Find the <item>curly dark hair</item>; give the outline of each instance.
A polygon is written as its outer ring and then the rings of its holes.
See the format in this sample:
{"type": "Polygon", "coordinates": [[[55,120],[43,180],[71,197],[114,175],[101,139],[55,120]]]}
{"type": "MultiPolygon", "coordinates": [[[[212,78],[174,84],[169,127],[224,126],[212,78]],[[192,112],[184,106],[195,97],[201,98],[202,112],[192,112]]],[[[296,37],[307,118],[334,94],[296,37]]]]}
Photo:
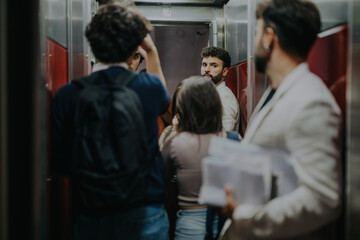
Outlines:
{"type": "Polygon", "coordinates": [[[316,6],[313,2],[305,0],[269,0],[259,4],[256,11],[256,18],[258,19],[262,18],[265,23],[265,27],[270,27],[274,29],[274,31],[278,37],[280,47],[288,53],[295,56],[306,57],[308,54],[317,37],[317,35],[321,28],[320,14],[316,6]]]}
{"type": "Polygon", "coordinates": [[[230,67],[231,63],[231,58],[229,54],[226,50],[219,47],[209,46],[211,47],[206,47],[202,49],[201,56],[201,60],[205,57],[216,57],[223,61],[223,68],[227,67],[228,68],[230,67]]]}
{"type": "Polygon", "coordinates": [[[107,63],[116,63],[126,61],[142,42],[151,29],[149,21],[132,7],[126,7],[118,2],[109,2],[109,3],[101,6],[91,21],[87,26],[85,31],[85,35],[95,56],[100,62],[107,63]]]}
{"type": "Polygon", "coordinates": [[[215,85],[211,80],[201,76],[193,76],[182,81],[182,85],[179,89],[176,99],[176,113],[179,114],[179,122],[178,129],[180,133],[184,131],[198,134],[215,133],[222,131],[222,107],[220,98],[215,85]]]}

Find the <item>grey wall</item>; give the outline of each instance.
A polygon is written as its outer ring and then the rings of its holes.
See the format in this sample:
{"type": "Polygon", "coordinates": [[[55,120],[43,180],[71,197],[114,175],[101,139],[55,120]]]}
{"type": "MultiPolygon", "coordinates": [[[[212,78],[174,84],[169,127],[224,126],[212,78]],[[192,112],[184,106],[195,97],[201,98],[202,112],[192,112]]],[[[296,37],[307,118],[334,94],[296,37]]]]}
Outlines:
{"type": "Polygon", "coordinates": [[[209,28],[205,26],[201,27],[193,26],[195,27],[167,26],[160,27],[159,26],[155,28],[155,43],[158,49],[161,62],[165,78],[167,82],[167,88],[171,97],[179,82],[188,77],[194,75],[199,75],[200,73],[201,61],[200,54],[203,47],[207,46],[209,38],[209,28]]]}

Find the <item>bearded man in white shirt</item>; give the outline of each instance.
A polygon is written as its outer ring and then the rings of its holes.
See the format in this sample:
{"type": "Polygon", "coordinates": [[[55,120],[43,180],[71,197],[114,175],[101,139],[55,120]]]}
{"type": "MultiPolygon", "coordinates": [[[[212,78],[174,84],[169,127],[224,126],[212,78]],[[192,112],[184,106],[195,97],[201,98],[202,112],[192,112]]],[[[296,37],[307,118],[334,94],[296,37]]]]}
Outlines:
{"type": "Polygon", "coordinates": [[[298,179],[298,185],[291,193],[276,197],[265,204],[258,206],[235,202],[231,189],[226,189],[227,203],[222,209],[222,213],[231,219],[231,223],[223,235],[223,240],[227,237],[231,239],[325,239],[337,239],[336,229],[332,224],[341,212],[341,201],[342,191],[341,186],[340,139],[341,113],[332,95],[320,78],[310,72],[306,62],[307,56],[316,38],[321,26],[319,11],[313,2],[303,0],[272,0],[259,4],[256,12],[257,22],[255,32],[256,67],[258,71],[267,74],[271,84],[264,94],[250,119],[246,133],[242,142],[285,150],[291,155],[291,162],[298,179]]]}
{"type": "Polygon", "coordinates": [[[239,105],[237,100],[232,91],[226,86],[225,81],[231,62],[231,58],[228,52],[222,48],[216,47],[205,47],[202,51],[201,56],[202,60],[201,71],[201,75],[208,78],[212,80],[215,85],[220,97],[223,109],[223,113],[222,118],[223,129],[227,131],[238,131],[239,125],[239,105]]]}

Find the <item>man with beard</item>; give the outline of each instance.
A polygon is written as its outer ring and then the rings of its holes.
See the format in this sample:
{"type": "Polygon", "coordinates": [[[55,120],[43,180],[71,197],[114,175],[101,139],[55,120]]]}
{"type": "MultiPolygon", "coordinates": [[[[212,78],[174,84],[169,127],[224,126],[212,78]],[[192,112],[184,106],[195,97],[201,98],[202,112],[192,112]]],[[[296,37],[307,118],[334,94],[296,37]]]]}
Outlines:
{"type": "Polygon", "coordinates": [[[321,26],[319,11],[312,2],[304,0],[269,0],[258,5],[256,13],[257,20],[255,32],[256,67],[258,71],[266,74],[270,81],[270,85],[259,102],[255,109],[242,143],[281,149],[287,152],[290,156],[290,161],[298,178],[298,185],[291,193],[281,196],[277,196],[263,205],[255,206],[235,201],[231,189],[226,188],[227,204],[222,209],[222,213],[230,219],[223,230],[223,239],[285,239],[333,239],[337,237],[334,221],[339,215],[341,211],[340,142],[340,110],[330,92],[320,78],[311,73],[306,62],[307,56],[316,38],[321,26]]]}
{"type": "Polygon", "coordinates": [[[231,58],[228,52],[222,48],[216,47],[205,47],[202,51],[201,55],[202,61],[201,71],[201,75],[204,76],[213,81],[220,96],[221,101],[223,109],[223,113],[222,118],[223,129],[227,131],[238,131],[239,123],[239,106],[238,102],[236,98],[232,92],[225,84],[225,79],[229,69],[231,62],[231,58]]]}

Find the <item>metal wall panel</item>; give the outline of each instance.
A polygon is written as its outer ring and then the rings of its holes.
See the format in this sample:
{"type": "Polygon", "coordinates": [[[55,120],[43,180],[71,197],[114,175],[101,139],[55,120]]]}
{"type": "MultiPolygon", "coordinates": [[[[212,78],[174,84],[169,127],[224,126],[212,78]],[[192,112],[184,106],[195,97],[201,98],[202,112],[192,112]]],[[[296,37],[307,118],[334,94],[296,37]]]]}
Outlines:
{"type": "Polygon", "coordinates": [[[239,63],[247,60],[247,46],[248,48],[247,39],[248,16],[247,7],[247,0],[231,0],[226,4],[224,8],[225,24],[225,48],[230,54],[232,61],[231,65],[235,65],[239,63]]]}
{"type": "Polygon", "coordinates": [[[249,21],[247,35],[248,33],[248,59],[248,89],[247,94],[248,92],[247,109],[248,111],[247,116],[249,120],[253,111],[268,85],[268,80],[264,75],[260,74],[255,71],[255,48],[254,43],[256,20],[255,16],[256,6],[262,0],[248,0],[248,17],[249,21]]]}
{"type": "Polygon", "coordinates": [[[228,50],[232,58],[232,66],[245,61],[248,61],[248,74],[247,107],[248,111],[247,115],[248,119],[264,91],[267,86],[267,83],[265,77],[256,73],[255,71],[253,59],[254,53],[254,47],[253,47],[255,23],[256,23],[255,14],[256,5],[260,0],[230,0],[224,7],[225,28],[225,49],[228,50]]]}
{"type": "Polygon", "coordinates": [[[347,173],[346,184],[346,196],[347,200],[346,215],[347,220],[346,239],[360,239],[360,231],[359,227],[360,221],[360,151],[359,147],[360,145],[360,124],[359,126],[360,118],[360,58],[360,0],[353,0],[349,6],[350,12],[350,34],[351,38],[350,47],[350,57],[349,76],[348,99],[347,146],[346,152],[347,158],[347,164],[346,169],[347,173]]]}
{"type": "Polygon", "coordinates": [[[215,9],[207,7],[194,7],[180,6],[176,6],[169,4],[159,4],[157,5],[153,5],[149,6],[145,5],[138,5],[137,8],[143,15],[147,17],[150,21],[155,20],[160,21],[158,20],[165,21],[178,21],[197,22],[202,21],[206,22],[210,22],[215,19],[215,9]]]}
{"type": "Polygon", "coordinates": [[[92,13],[94,10],[95,4],[95,0],[68,0],[68,29],[69,57],[69,78],[70,80],[81,77],[89,73],[91,69],[90,59],[91,51],[89,46],[84,36],[84,31],[86,26],[91,20],[92,13]]]}
{"type": "Polygon", "coordinates": [[[67,48],[68,47],[67,36],[67,1],[63,0],[45,0],[45,10],[46,32],[46,36],[50,38],[67,48]]]}
{"type": "Polygon", "coordinates": [[[135,0],[134,2],[138,4],[144,4],[169,3],[179,5],[197,5],[206,6],[204,5],[211,6],[221,6],[227,2],[229,0],[135,0]]]}
{"type": "Polygon", "coordinates": [[[138,3],[161,3],[184,4],[212,4],[215,2],[212,0],[136,0],[133,2],[138,3]]]}
{"type": "Polygon", "coordinates": [[[345,23],[349,21],[348,16],[349,18],[348,10],[349,0],[313,0],[313,1],[317,6],[320,12],[322,25],[322,31],[338,25],[342,23],[345,23]]]}

